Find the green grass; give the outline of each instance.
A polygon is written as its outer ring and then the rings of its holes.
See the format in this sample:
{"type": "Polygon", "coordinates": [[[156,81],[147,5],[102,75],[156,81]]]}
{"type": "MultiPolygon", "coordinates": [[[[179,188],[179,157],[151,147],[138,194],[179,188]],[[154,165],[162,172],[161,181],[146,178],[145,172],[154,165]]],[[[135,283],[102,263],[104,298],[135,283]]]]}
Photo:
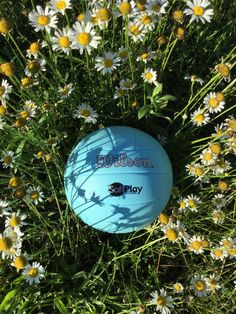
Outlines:
{"type": "MultiPolygon", "coordinates": [[[[27,215],[26,222],[21,228],[24,233],[21,251],[29,255],[30,263],[37,261],[46,269],[45,276],[38,284],[28,285],[21,271],[17,272],[9,258],[0,258],[0,313],[33,314],[51,313],[106,314],[143,313],[154,313],[155,305],[151,304],[151,292],[164,288],[173,299],[172,313],[223,313],[235,313],[235,252],[222,260],[214,260],[210,254],[223,238],[231,238],[235,240],[231,248],[235,250],[236,243],[235,226],[236,215],[235,200],[235,150],[229,150],[230,141],[236,136],[234,115],[235,111],[235,35],[234,18],[236,14],[236,3],[218,0],[212,1],[210,7],[215,10],[211,23],[189,23],[188,15],[181,26],[170,17],[174,9],[186,9],[186,1],[171,1],[161,19],[141,43],[134,43],[128,35],[125,20],[114,18],[109,22],[108,28],[102,31],[95,28],[102,38],[101,44],[89,55],[72,49],[69,55],[52,50],[49,33],[37,32],[29,25],[28,14],[38,5],[46,6],[44,1],[20,1],[16,6],[14,1],[2,0],[0,4],[0,17],[10,20],[12,29],[9,35],[0,37],[0,64],[11,61],[15,66],[15,74],[10,77],[0,74],[13,88],[6,103],[7,110],[1,117],[5,124],[0,133],[0,159],[5,151],[13,151],[17,157],[13,168],[5,168],[0,163],[0,200],[8,202],[12,213],[19,211],[27,215]],[[140,129],[156,138],[160,135],[166,137],[165,149],[171,160],[174,176],[174,191],[164,211],[174,222],[181,220],[190,236],[201,236],[210,243],[200,255],[191,252],[184,240],[170,241],[162,230],[158,216],[151,226],[133,233],[120,235],[104,233],[85,225],[73,212],[66,199],[63,183],[63,175],[67,159],[75,145],[87,134],[99,128],[113,125],[125,125],[140,129]],[[202,151],[214,142],[220,143],[222,149],[220,157],[230,162],[232,168],[215,174],[210,166],[204,166],[207,182],[198,181],[186,171],[185,165],[199,162],[202,151]],[[46,71],[39,74],[39,84],[23,90],[21,84],[27,62],[26,51],[31,43],[39,39],[47,41],[48,46],[41,50],[40,58],[46,60],[46,71]],[[225,107],[221,112],[210,114],[210,121],[205,126],[195,126],[191,120],[191,115],[196,109],[204,107],[203,100],[209,92],[222,92],[225,97],[225,107]],[[117,52],[120,47],[126,47],[130,53],[128,60],[110,75],[103,75],[94,69],[95,58],[107,51],[117,52]],[[191,279],[196,275],[208,276],[212,274],[218,276],[220,287],[215,293],[211,292],[205,297],[197,297],[190,288],[191,279]],[[14,175],[23,179],[22,191],[26,191],[31,186],[40,187],[44,194],[43,201],[37,205],[29,201],[28,196],[16,198],[15,189],[9,186],[9,181],[14,175]],[[135,59],[144,51],[157,51],[157,57],[146,65],[157,71],[159,87],[143,82],[141,75],[146,67],[135,59]],[[81,103],[89,103],[99,114],[96,124],[85,123],[83,119],[75,119],[72,114],[81,103]],[[15,123],[28,99],[34,101],[37,106],[36,115],[26,121],[26,127],[16,128],[15,123]],[[227,203],[222,209],[226,218],[222,224],[213,222],[212,213],[215,208],[212,200],[218,193],[224,193],[227,203]],[[130,78],[137,86],[124,97],[114,99],[115,88],[123,78],[130,78]],[[193,194],[201,199],[196,212],[179,210],[179,200],[193,194]],[[214,67],[221,63],[221,57],[224,63],[230,64],[231,80],[227,81],[214,67]],[[59,98],[58,87],[72,82],[74,89],[70,96],[64,100],[59,98]],[[174,39],[174,31],[177,26],[186,27],[186,34],[183,40],[174,39]],[[203,85],[183,79],[186,74],[198,76],[204,80],[203,85]],[[216,124],[225,123],[224,136],[214,136],[216,124]],[[173,286],[178,281],[185,287],[183,293],[175,294],[173,286]],[[159,46],[156,39],[161,35],[170,38],[165,45],[159,46]],[[229,188],[224,192],[219,191],[219,180],[227,182],[229,188]],[[48,145],[49,138],[58,141],[56,146],[48,145]],[[234,122],[234,129],[230,128],[227,118],[234,122]],[[39,159],[34,155],[42,151],[44,157],[39,159]],[[138,107],[131,107],[134,100],[138,102],[138,107]],[[50,106],[45,111],[44,103],[50,106]]],[[[87,1],[72,1],[73,9],[67,11],[67,15],[59,17],[58,28],[72,27],[78,14],[87,10],[87,1]]],[[[7,216],[0,218],[0,234],[4,233],[7,216]]]]}

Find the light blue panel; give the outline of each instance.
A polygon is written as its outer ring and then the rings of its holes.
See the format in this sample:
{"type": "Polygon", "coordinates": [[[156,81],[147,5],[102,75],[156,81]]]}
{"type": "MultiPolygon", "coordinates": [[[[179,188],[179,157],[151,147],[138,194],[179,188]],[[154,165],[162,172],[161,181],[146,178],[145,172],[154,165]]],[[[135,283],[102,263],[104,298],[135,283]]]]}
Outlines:
{"type": "Polygon", "coordinates": [[[151,136],[139,130],[133,128],[121,126],[113,126],[96,131],[86,136],[74,149],[68,159],[64,176],[64,182],[66,194],[69,204],[78,216],[87,224],[99,230],[114,233],[126,233],[138,230],[153,222],[166,205],[171,194],[173,178],[171,165],[168,157],[162,146],[151,136]]]}

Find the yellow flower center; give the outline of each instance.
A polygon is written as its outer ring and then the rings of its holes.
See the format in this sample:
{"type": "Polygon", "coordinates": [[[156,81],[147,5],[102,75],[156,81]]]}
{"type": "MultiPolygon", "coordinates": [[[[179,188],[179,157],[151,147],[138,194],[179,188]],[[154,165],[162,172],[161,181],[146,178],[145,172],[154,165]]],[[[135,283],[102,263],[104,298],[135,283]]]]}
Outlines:
{"type": "Polygon", "coordinates": [[[145,9],[145,5],[147,1],[145,0],[137,0],[136,2],[137,8],[138,6],[139,11],[144,11],[145,9]]]}
{"type": "Polygon", "coordinates": [[[119,10],[122,15],[126,15],[130,13],[131,9],[131,7],[130,3],[126,2],[122,2],[119,7],[119,10]]]}
{"type": "Polygon", "coordinates": [[[139,36],[137,35],[141,34],[141,32],[137,25],[133,24],[133,26],[132,24],[130,28],[130,32],[132,35],[139,36]]]}
{"type": "Polygon", "coordinates": [[[198,122],[203,122],[205,118],[204,115],[205,114],[198,114],[197,116],[196,114],[195,121],[198,122]]]}
{"type": "Polygon", "coordinates": [[[16,188],[21,186],[22,184],[23,183],[21,178],[19,177],[12,177],[9,182],[10,187],[12,188],[16,188]]]}
{"type": "Polygon", "coordinates": [[[196,240],[194,241],[193,241],[191,245],[193,249],[198,250],[200,250],[202,247],[202,243],[200,241],[196,240]]]}
{"type": "Polygon", "coordinates": [[[186,208],[186,204],[184,200],[181,200],[179,203],[180,208],[186,208]]]}
{"type": "Polygon", "coordinates": [[[131,88],[132,87],[132,83],[130,81],[126,81],[124,84],[125,87],[127,88],[131,88]]]}
{"type": "Polygon", "coordinates": [[[32,191],[30,195],[32,200],[38,200],[40,195],[39,196],[39,192],[37,191],[32,191]]]}
{"type": "Polygon", "coordinates": [[[22,118],[26,119],[30,116],[30,112],[25,110],[24,112],[23,110],[20,114],[22,118]]]}
{"type": "Polygon", "coordinates": [[[147,53],[143,53],[141,56],[142,59],[145,60],[149,57],[149,54],[147,53]]]}
{"type": "Polygon", "coordinates": [[[32,268],[28,271],[28,275],[33,278],[35,278],[38,274],[38,269],[36,268],[32,268]]]}
{"type": "Polygon", "coordinates": [[[209,247],[210,244],[208,240],[204,239],[205,240],[201,240],[203,241],[201,242],[203,247],[205,248],[209,247]]]}
{"type": "Polygon", "coordinates": [[[5,87],[4,86],[0,86],[0,97],[4,95],[5,91],[5,87]]]}
{"type": "Polygon", "coordinates": [[[11,63],[3,63],[5,64],[1,64],[0,67],[0,72],[5,75],[8,76],[12,76],[14,74],[15,66],[11,63]]]}
{"type": "Polygon", "coordinates": [[[196,167],[194,171],[196,175],[200,177],[201,176],[204,174],[204,170],[200,167],[196,167]]]}
{"type": "Polygon", "coordinates": [[[27,266],[28,262],[27,258],[23,255],[19,255],[21,256],[18,256],[15,258],[14,265],[18,270],[24,269],[27,266]]]}
{"type": "Polygon", "coordinates": [[[144,15],[141,19],[141,23],[147,25],[152,23],[152,19],[150,15],[144,15]]]}
{"type": "Polygon", "coordinates": [[[26,119],[21,117],[19,117],[15,122],[15,127],[20,128],[24,127],[26,124],[26,119]]]}
{"type": "Polygon", "coordinates": [[[42,158],[44,155],[43,151],[39,151],[39,153],[38,151],[36,155],[37,157],[38,158],[42,158]]]}
{"type": "Polygon", "coordinates": [[[178,237],[178,233],[175,229],[171,228],[166,231],[166,235],[168,239],[168,240],[173,241],[175,241],[178,237]]]}
{"type": "Polygon", "coordinates": [[[221,92],[217,92],[216,94],[216,98],[218,101],[219,102],[224,101],[225,98],[223,93],[221,92]]]}
{"type": "Polygon", "coordinates": [[[8,165],[12,163],[12,157],[10,156],[6,156],[5,158],[4,156],[3,163],[7,165],[8,165]]]}
{"type": "Polygon", "coordinates": [[[67,36],[63,36],[61,37],[60,37],[59,41],[59,45],[63,48],[68,48],[70,44],[69,38],[67,36]]]}
{"type": "Polygon", "coordinates": [[[69,88],[67,87],[65,87],[61,89],[60,92],[61,95],[67,95],[69,91],[69,88]]]}
{"type": "Polygon", "coordinates": [[[5,106],[4,105],[0,105],[0,115],[4,115],[5,114],[7,110],[5,106]]]}
{"type": "Polygon", "coordinates": [[[77,39],[80,45],[86,46],[87,45],[91,42],[91,37],[89,33],[82,32],[84,33],[80,33],[77,37],[77,39]]]}
{"type": "Polygon", "coordinates": [[[205,11],[203,7],[201,6],[195,6],[193,10],[193,14],[197,16],[203,16],[203,15],[205,11]]]}
{"type": "Polygon", "coordinates": [[[161,213],[159,217],[159,221],[163,224],[166,224],[164,225],[168,224],[169,220],[169,218],[167,214],[163,213],[161,213]]]}
{"type": "Polygon", "coordinates": [[[29,49],[31,53],[36,54],[41,48],[41,44],[36,42],[35,42],[31,44],[29,49]]]}
{"type": "Polygon", "coordinates": [[[123,59],[124,59],[128,57],[128,52],[125,50],[123,50],[119,52],[119,56],[123,59]]]}
{"type": "Polygon", "coordinates": [[[153,74],[149,72],[147,72],[146,74],[145,72],[145,77],[147,80],[151,80],[153,78],[153,74]]]}
{"type": "Polygon", "coordinates": [[[11,227],[13,228],[17,227],[20,223],[21,222],[20,217],[14,216],[16,217],[11,217],[10,222],[9,222],[11,227]]]}
{"type": "Polygon", "coordinates": [[[15,190],[13,196],[18,199],[21,198],[23,198],[26,194],[25,190],[23,188],[15,190]]]}
{"type": "Polygon", "coordinates": [[[203,157],[204,160],[207,161],[211,161],[213,158],[211,153],[210,152],[206,152],[203,157]]]}
{"type": "Polygon", "coordinates": [[[0,22],[0,33],[4,34],[5,35],[6,35],[10,32],[11,28],[11,26],[9,22],[5,19],[1,19],[0,22]]]}
{"type": "Polygon", "coordinates": [[[226,191],[227,190],[229,186],[227,182],[223,181],[219,181],[218,186],[221,191],[226,191]]]}
{"type": "Polygon", "coordinates": [[[221,153],[221,148],[220,144],[216,143],[215,143],[210,146],[210,150],[211,150],[213,154],[218,155],[221,153]]]}
{"type": "Polygon", "coordinates": [[[166,44],[168,40],[167,37],[163,36],[159,36],[156,40],[157,40],[158,45],[161,45],[159,46],[166,44]]]}
{"type": "Polygon", "coordinates": [[[126,91],[123,89],[119,89],[118,92],[119,96],[123,97],[125,95],[126,91]]]}
{"type": "Polygon", "coordinates": [[[159,306],[164,307],[166,306],[166,300],[164,296],[159,296],[156,301],[159,306]]]}
{"type": "Polygon", "coordinates": [[[219,249],[215,249],[214,252],[213,252],[216,257],[221,257],[223,254],[223,250],[219,249]]]}
{"type": "Polygon", "coordinates": [[[181,27],[177,27],[175,30],[175,36],[179,39],[183,39],[185,34],[185,29],[181,27]]]}
{"type": "Polygon", "coordinates": [[[132,109],[133,108],[136,108],[138,106],[138,102],[137,101],[133,101],[131,104],[132,109]]]}
{"type": "Polygon", "coordinates": [[[77,20],[80,21],[84,21],[86,16],[84,13],[82,13],[78,15],[77,20]]]}
{"type": "Polygon", "coordinates": [[[39,25],[44,26],[48,25],[50,21],[49,17],[44,15],[40,15],[37,20],[39,25]]]}
{"type": "Polygon", "coordinates": [[[197,205],[196,201],[192,199],[188,201],[188,204],[191,208],[195,208],[197,205]]]}
{"type": "Polygon", "coordinates": [[[31,61],[28,65],[28,69],[31,73],[35,73],[39,72],[40,68],[40,63],[36,60],[31,61]]]}
{"type": "Polygon", "coordinates": [[[32,85],[33,81],[31,78],[27,77],[21,79],[21,84],[23,87],[27,87],[31,85],[32,85]]]}
{"type": "Polygon", "coordinates": [[[234,256],[236,255],[236,247],[233,247],[229,249],[228,250],[229,255],[234,256]]]}
{"type": "Polygon", "coordinates": [[[63,1],[58,1],[56,4],[56,8],[59,10],[64,10],[66,7],[66,2],[62,0],[63,1]]]}
{"type": "Polygon", "coordinates": [[[223,242],[223,246],[226,247],[230,247],[231,243],[231,241],[227,239],[226,238],[223,242]]]}
{"type": "Polygon", "coordinates": [[[217,281],[214,279],[210,279],[209,284],[210,284],[210,288],[213,290],[215,290],[217,285],[217,281]]]}
{"type": "Polygon", "coordinates": [[[89,110],[87,109],[81,109],[80,112],[81,116],[86,117],[90,117],[91,114],[89,110]]]}
{"type": "Polygon", "coordinates": [[[219,222],[222,220],[223,216],[222,212],[218,211],[214,214],[214,216],[215,220],[219,222]]]}
{"type": "Polygon", "coordinates": [[[231,76],[230,75],[230,69],[228,65],[221,63],[222,64],[218,64],[218,72],[224,76],[225,77],[231,76]]]}
{"type": "Polygon", "coordinates": [[[113,64],[113,61],[110,59],[105,59],[104,58],[103,63],[106,68],[110,68],[113,64]]]}
{"type": "Polygon", "coordinates": [[[100,21],[105,22],[110,20],[112,16],[112,15],[109,9],[105,8],[100,8],[97,13],[97,17],[100,21]]]}
{"type": "Polygon", "coordinates": [[[219,107],[218,106],[219,104],[217,99],[215,98],[210,98],[208,101],[208,105],[213,108],[219,107]]]}
{"type": "Polygon", "coordinates": [[[182,22],[184,18],[184,16],[183,11],[179,10],[175,10],[172,15],[173,19],[178,22],[182,22]]]}
{"type": "Polygon", "coordinates": [[[194,285],[195,289],[199,291],[202,291],[206,289],[206,285],[204,281],[202,280],[197,280],[194,285]]]}
{"type": "Polygon", "coordinates": [[[234,131],[236,131],[236,119],[231,119],[231,121],[230,119],[228,123],[230,128],[234,131]]]}
{"type": "Polygon", "coordinates": [[[155,12],[159,12],[161,8],[161,6],[157,4],[153,4],[155,5],[152,5],[152,10],[155,12]]]}
{"type": "Polygon", "coordinates": [[[0,251],[9,251],[11,248],[13,244],[12,239],[9,237],[4,237],[0,238],[0,251]]]}

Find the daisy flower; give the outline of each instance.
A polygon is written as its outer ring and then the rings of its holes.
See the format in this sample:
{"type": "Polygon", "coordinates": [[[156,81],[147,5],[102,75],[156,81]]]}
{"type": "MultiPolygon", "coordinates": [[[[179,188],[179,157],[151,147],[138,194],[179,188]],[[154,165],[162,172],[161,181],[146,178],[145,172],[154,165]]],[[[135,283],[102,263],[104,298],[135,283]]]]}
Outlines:
{"type": "Polygon", "coordinates": [[[24,77],[21,80],[21,88],[25,88],[26,89],[32,87],[33,85],[37,85],[40,83],[35,79],[30,78],[32,77],[26,77],[28,76],[24,77]]]}
{"type": "Polygon", "coordinates": [[[173,285],[174,289],[174,292],[178,294],[182,293],[184,289],[183,285],[181,283],[177,282],[173,285]]]}
{"type": "Polygon", "coordinates": [[[226,143],[227,149],[227,151],[231,152],[235,154],[236,154],[236,137],[234,136],[233,136],[229,138],[226,143]]]}
{"type": "Polygon", "coordinates": [[[121,61],[124,61],[128,59],[129,55],[129,53],[127,49],[123,47],[120,47],[117,54],[118,54],[119,58],[120,56],[121,61]]]}
{"type": "Polygon", "coordinates": [[[116,17],[118,17],[122,16],[124,18],[129,17],[134,13],[135,3],[134,1],[124,0],[120,0],[116,1],[116,6],[117,10],[115,14],[116,17]]]}
{"type": "Polygon", "coordinates": [[[1,18],[0,21],[0,34],[2,34],[4,36],[8,35],[12,29],[12,25],[11,24],[7,19],[1,18]]]}
{"type": "Polygon", "coordinates": [[[219,209],[217,209],[213,211],[212,214],[212,218],[214,222],[214,223],[218,224],[222,224],[223,223],[225,219],[225,215],[223,211],[219,209]]]}
{"type": "Polygon", "coordinates": [[[123,96],[127,95],[127,89],[121,88],[123,87],[118,87],[116,86],[115,88],[114,99],[120,98],[121,97],[125,97],[123,96]]]}
{"type": "Polygon", "coordinates": [[[72,43],[71,45],[72,49],[76,49],[80,51],[80,54],[83,54],[84,50],[87,50],[88,54],[92,54],[91,53],[92,48],[96,49],[98,46],[102,38],[100,37],[102,36],[98,36],[93,28],[93,24],[92,23],[76,22],[73,27],[71,31],[70,40],[71,38],[72,43]]]}
{"type": "Polygon", "coordinates": [[[11,264],[11,266],[15,267],[17,270],[17,272],[25,268],[28,264],[29,258],[28,254],[24,253],[24,254],[19,253],[21,254],[15,256],[11,264]]]}
{"type": "Polygon", "coordinates": [[[27,54],[26,53],[26,57],[30,58],[32,57],[36,59],[38,57],[39,53],[42,48],[47,46],[47,43],[44,41],[40,42],[39,40],[36,42],[32,42],[30,45],[29,49],[26,50],[27,54]]]}
{"type": "Polygon", "coordinates": [[[71,94],[74,89],[73,84],[71,83],[67,84],[63,85],[65,86],[59,88],[58,90],[60,97],[60,99],[65,99],[71,94]]]}
{"type": "Polygon", "coordinates": [[[174,308],[172,297],[167,295],[166,291],[162,288],[163,289],[160,289],[159,293],[156,291],[152,292],[151,295],[152,298],[150,302],[154,305],[156,306],[156,310],[161,312],[163,314],[167,314],[171,313],[171,312],[170,308],[174,308]]]}
{"type": "Polygon", "coordinates": [[[188,249],[196,254],[198,254],[203,253],[203,249],[202,238],[200,236],[196,236],[194,235],[193,237],[188,240],[188,249]]]}
{"type": "Polygon", "coordinates": [[[95,68],[104,75],[108,73],[110,74],[111,73],[119,66],[120,66],[120,59],[117,54],[117,53],[106,52],[105,51],[104,56],[100,56],[96,57],[95,62],[95,68]]]}
{"type": "Polygon", "coordinates": [[[2,100],[9,99],[9,95],[12,91],[12,86],[8,84],[7,80],[3,79],[1,84],[0,87],[0,100],[2,100]]]}
{"type": "Polygon", "coordinates": [[[3,164],[3,168],[9,168],[7,167],[13,168],[16,157],[14,156],[14,152],[12,151],[6,151],[8,152],[3,152],[2,154],[2,158],[0,160],[3,164]]]}
{"type": "Polygon", "coordinates": [[[60,13],[64,15],[65,14],[65,10],[67,9],[71,9],[72,8],[71,1],[69,0],[51,0],[48,5],[50,9],[51,9],[56,12],[60,13]]]}
{"type": "Polygon", "coordinates": [[[144,52],[140,55],[137,57],[136,61],[140,61],[145,63],[146,65],[147,63],[147,62],[152,60],[157,56],[156,52],[152,51],[154,52],[144,52]]]}
{"type": "Polygon", "coordinates": [[[27,67],[26,65],[25,71],[25,75],[29,77],[38,77],[41,71],[46,71],[46,66],[45,68],[46,62],[46,61],[42,59],[36,59],[34,60],[28,60],[27,67]]]}
{"type": "Polygon", "coordinates": [[[144,11],[136,15],[134,19],[134,23],[135,23],[140,26],[142,30],[147,31],[152,31],[155,27],[155,23],[157,19],[156,19],[155,15],[152,15],[146,11],[144,11]]]}
{"type": "Polygon", "coordinates": [[[200,157],[202,163],[207,166],[212,165],[216,162],[217,156],[214,154],[213,154],[211,150],[207,148],[208,149],[204,149],[201,154],[200,157]]]}
{"type": "Polygon", "coordinates": [[[220,260],[223,261],[228,255],[226,251],[221,247],[215,247],[217,248],[213,248],[210,252],[210,257],[211,255],[212,259],[216,260],[220,260]]]}
{"type": "Polygon", "coordinates": [[[21,247],[21,241],[14,235],[16,234],[12,232],[12,228],[7,227],[9,228],[5,229],[3,233],[0,233],[0,252],[2,255],[2,259],[8,258],[17,253],[21,247]]]}
{"type": "Polygon", "coordinates": [[[210,4],[211,3],[207,0],[193,0],[191,1],[187,1],[187,6],[190,8],[185,9],[184,12],[187,15],[191,15],[190,23],[196,20],[196,22],[202,22],[204,25],[205,21],[210,22],[212,18],[213,13],[213,9],[206,9],[210,4]]]}
{"type": "Polygon", "coordinates": [[[217,209],[221,209],[221,208],[226,206],[227,202],[226,197],[225,199],[224,195],[219,193],[220,194],[217,194],[213,197],[212,202],[217,208],[217,209]]]}
{"type": "Polygon", "coordinates": [[[146,33],[141,29],[140,25],[139,25],[134,22],[129,22],[128,29],[128,34],[132,39],[135,42],[139,42],[143,40],[145,36],[146,33]]]}
{"type": "Polygon", "coordinates": [[[24,275],[26,282],[30,285],[34,283],[39,283],[42,278],[44,277],[45,271],[44,267],[42,266],[37,262],[33,262],[32,265],[28,264],[22,273],[24,275]]]}
{"type": "Polygon", "coordinates": [[[85,104],[81,104],[77,109],[75,113],[74,114],[74,118],[83,118],[86,124],[87,123],[93,123],[95,124],[97,120],[98,115],[96,111],[89,105],[85,104]]]}
{"type": "Polygon", "coordinates": [[[211,93],[207,94],[203,101],[203,102],[206,106],[207,110],[208,108],[210,113],[214,113],[221,112],[224,108],[225,103],[224,99],[222,100],[217,99],[217,93],[213,92],[209,92],[211,93]]]}
{"type": "Polygon", "coordinates": [[[161,14],[166,13],[166,7],[168,6],[169,2],[164,0],[148,0],[145,5],[145,10],[146,8],[147,12],[153,15],[158,15],[160,17],[161,14]]]}
{"type": "Polygon", "coordinates": [[[167,214],[163,213],[162,212],[159,216],[159,220],[161,224],[162,227],[168,224],[170,220],[170,218],[167,214]]]}
{"type": "Polygon", "coordinates": [[[55,31],[54,35],[51,39],[52,45],[52,49],[55,51],[62,51],[68,55],[69,55],[71,45],[70,36],[71,35],[70,33],[71,31],[64,28],[61,30],[59,30],[55,31]]]}
{"type": "Polygon", "coordinates": [[[0,201],[0,217],[2,217],[10,215],[10,212],[9,211],[11,210],[9,206],[9,203],[5,201],[1,200],[0,201]]]}
{"type": "Polygon", "coordinates": [[[188,75],[187,73],[184,77],[185,80],[191,80],[191,82],[198,82],[201,86],[204,82],[205,81],[198,76],[194,74],[195,75],[188,75]]]}
{"type": "Polygon", "coordinates": [[[102,5],[97,4],[92,10],[91,17],[94,17],[94,19],[96,22],[96,23],[101,30],[106,29],[108,26],[108,24],[112,17],[112,13],[109,7],[105,7],[102,5]]]}
{"type": "Polygon", "coordinates": [[[28,188],[26,192],[27,192],[27,196],[28,200],[36,205],[40,204],[39,203],[39,202],[43,202],[44,194],[41,190],[41,188],[39,187],[31,187],[29,188],[28,188]]]}
{"type": "Polygon", "coordinates": [[[41,30],[45,30],[48,32],[50,32],[51,28],[57,28],[57,19],[56,12],[51,10],[50,10],[48,6],[44,9],[40,6],[39,5],[35,7],[37,9],[30,12],[28,17],[30,21],[30,24],[35,30],[37,32],[41,30]]]}
{"type": "Polygon", "coordinates": [[[234,116],[230,116],[229,118],[225,119],[224,125],[226,130],[226,132],[231,133],[236,132],[236,118],[235,120],[234,116]]]}
{"type": "Polygon", "coordinates": [[[228,248],[227,253],[228,253],[228,257],[231,259],[236,258],[236,244],[235,244],[233,245],[232,245],[228,248]]]}
{"type": "Polygon", "coordinates": [[[179,234],[177,226],[172,222],[170,221],[168,224],[163,226],[162,229],[162,230],[165,234],[168,240],[172,242],[176,242],[179,238],[179,234]]]}
{"type": "Polygon", "coordinates": [[[145,82],[152,84],[156,84],[154,85],[158,86],[157,79],[156,81],[157,77],[157,72],[155,71],[151,68],[147,68],[141,76],[143,78],[144,82],[145,82]]]}
{"type": "Polygon", "coordinates": [[[185,36],[186,29],[183,27],[177,27],[176,29],[175,27],[174,33],[174,37],[178,39],[179,40],[183,40],[185,36]]]}
{"type": "Polygon", "coordinates": [[[218,282],[220,278],[214,274],[211,274],[208,279],[207,277],[206,280],[209,290],[214,293],[215,291],[220,289],[220,284],[218,282]]]}
{"type": "Polygon", "coordinates": [[[197,212],[197,208],[198,206],[201,202],[199,197],[195,196],[192,194],[190,195],[188,195],[186,199],[187,206],[191,211],[196,212],[197,212]]]}
{"type": "Polygon", "coordinates": [[[21,226],[27,224],[22,220],[25,220],[27,216],[24,214],[21,215],[20,212],[20,210],[16,211],[18,212],[13,213],[9,216],[6,218],[5,223],[5,227],[7,228],[9,226],[13,228],[13,229],[21,227],[21,226]]]}
{"type": "Polygon", "coordinates": [[[212,143],[209,147],[210,151],[215,155],[218,156],[222,151],[220,143],[214,142],[216,143],[212,143]]]}
{"type": "Polygon", "coordinates": [[[216,65],[215,68],[216,72],[220,73],[223,77],[226,82],[230,82],[231,78],[231,72],[230,72],[232,65],[228,63],[224,63],[222,58],[222,62],[216,65]]]}
{"type": "Polygon", "coordinates": [[[190,284],[190,289],[194,290],[195,295],[199,297],[205,297],[209,294],[209,290],[207,282],[207,280],[204,276],[200,275],[196,275],[191,279],[190,284]]]}
{"type": "Polygon", "coordinates": [[[196,110],[191,114],[191,120],[194,125],[198,126],[202,126],[208,123],[210,119],[209,115],[208,113],[204,113],[203,110],[201,110],[200,108],[196,110]]]}
{"type": "Polygon", "coordinates": [[[184,12],[181,10],[175,10],[174,12],[173,10],[172,16],[173,20],[181,24],[183,23],[184,19],[184,12]]]}
{"type": "Polygon", "coordinates": [[[213,172],[213,174],[217,175],[221,175],[223,174],[232,168],[232,167],[229,161],[225,160],[222,158],[221,158],[217,160],[216,163],[211,166],[211,168],[213,172]]]}
{"type": "Polygon", "coordinates": [[[176,223],[176,227],[178,231],[178,234],[179,238],[183,239],[185,243],[188,243],[188,239],[190,238],[189,233],[188,235],[187,230],[185,226],[181,221],[177,220],[176,223]]]}
{"type": "Polygon", "coordinates": [[[127,90],[131,90],[135,88],[136,84],[135,84],[129,79],[122,79],[120,82],[120,88],[127,90]]]}
{"type": "Polygon", "coordinates": [[[179,206],[179,210],[180,212],[184,212],[187,208],[188,205],[187,200],[186,198],[180,197],[177,202],[178,202],[179,206]]]}
{"type": "Polygon", "coordinates": [[[216,133],[213,133],[212,136],[216,136],[221,137],[225,136],[226,131],[225,127],[223,123],[219,123],[221,124],[217,124],[214,129],[216,133]]]}

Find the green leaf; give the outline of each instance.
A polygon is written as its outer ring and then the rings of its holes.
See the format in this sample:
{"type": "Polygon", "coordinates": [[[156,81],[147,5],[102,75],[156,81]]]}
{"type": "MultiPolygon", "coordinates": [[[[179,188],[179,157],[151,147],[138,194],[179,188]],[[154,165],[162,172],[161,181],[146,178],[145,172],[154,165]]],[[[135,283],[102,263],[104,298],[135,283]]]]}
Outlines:
{"type": "Polygon", "coordinates": [[[152,97],[155,98],[155,96],[160,95],[162,93],[162,89],[163,85],[160,83],[161,84],[157,84],[159,85],[155,87],[152,93],[152,97]]]}
{"type": "Polygon", "coordinates": [[[149,106],[143,106],[138,112],[138,119],[141,119],[143,117],[150,111],[151,107],[149,106]]]}
{"type": "Polygon", "coordinates": [[[57,308],[60,312],[60,313],[64,314],[68,314],[68,312],[66,308],[64,303],[63,303],[61,299],[57,298],[55,300],[55,304],[57,308]]]}
{"type": "Polygon", "coordinates": [[[6,295],[2,301],[0,305],[0,312],[1,314],[3,310],[8,308],[9,307],[11,303],[11,299],[13,299],[17,293],[19,291],[16,289],[9,291],[6,295]]]}

